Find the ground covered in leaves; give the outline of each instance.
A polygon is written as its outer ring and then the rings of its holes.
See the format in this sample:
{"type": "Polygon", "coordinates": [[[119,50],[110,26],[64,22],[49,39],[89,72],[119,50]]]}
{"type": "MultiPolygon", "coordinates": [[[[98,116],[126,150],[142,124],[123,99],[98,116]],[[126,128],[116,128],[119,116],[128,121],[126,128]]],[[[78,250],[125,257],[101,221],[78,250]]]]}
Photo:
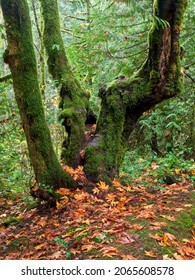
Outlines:
{"type": "MultiPolygon", "coordinates": [[[[155,179],[146,172],[142,177],[133,180],[127,185],[121,183],[115,179],[111,188],[103,182],[99,182],[91,191],[80,190],[72,191],[60,188],[59,192],[62,196],[60,201],[52,208],[45,204],[37,201],[25,202],[20,192],[14,198],[0,197],[0,259],[26,259],[37,260],[46,259],[50,260],[57,259],[116,259],[120,260],[137,259],[171,259],[184,260],[195,259],[195,189],[192,183],[188,181],[185,174],[180,174],[180,181],[169,185],[165,183],[157,186],[155,179]]],[[[75,179],[84,178],[84,174],[81,167],[75,170],[66,167],[75,179]]]]}

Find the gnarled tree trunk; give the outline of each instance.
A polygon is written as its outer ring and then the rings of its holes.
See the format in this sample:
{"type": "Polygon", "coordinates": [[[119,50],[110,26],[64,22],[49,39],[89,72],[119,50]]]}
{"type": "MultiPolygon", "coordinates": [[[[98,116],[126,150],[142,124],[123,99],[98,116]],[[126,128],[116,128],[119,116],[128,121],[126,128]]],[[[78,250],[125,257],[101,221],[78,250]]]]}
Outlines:
{"type": "Polygon", "coordinates": [[[183,17],[187,4],[187,0],[154,0],[154,18],[152,26],[149,32],[149,50],[147,59],[140,70],[133,76],[129,78],[122,77],[101,88],[99,95],[102,98],[100,115],[98,120],[96,133],[92,142],[86,147],[84,168],[88,178],[94,181],[113,179],[117,174],[125,153],[128,147],[128,139],[137,121],[143,113],[164,100],[176,96],[181,90],[182,86],[180,54],[181,50],[179,40],[183,17]]]}
{"type": "MultiPolygon", "coordinates": [[[[188,0],[154,0],[154,21],[149,33],[149,50],[147,59],[140,70],[130,78],[121,77],[109,84],[102,87],[99,94],[102,100],[102,105],[95,135],[92,141],[86,146],[84,156],[84,168],[89,179],[96,182],[100,180],[112,180],[117,174],[125,153],[128,147],[128,139],[138,120],[143,113],[164,100],[173,97],[181,91],[182,83],[180,67],[181,62],[180,55],[181,50],[179,42],[179,37],[184,13],[188,0]]],[[[4,16],[8,41],[8,49],[4,59],[9,63],[13,79],[15,93],[28,145],[31,160],[38,183],[52,185],[56,188],[65,186],[70,187],[75,186],[75,182],[62,169],[53,150],[48,127],[46,123],[38,83],[36,61],[33,46],[29,13],[26,0],[0,0],[4,16]]],[[[56,0],[41,0],[45,24],[45,33],[44,38],[48,56],[48,63],[51,74],[58,84],[61,98],[60,104],[61,112],[61,118],[68,134],[68,138],[65,147],[64,155],[66,162],[74,166],[81,162],[79,153],[85,142],[85,124],[88,102],[88,98],[71,71],[66,56],[60,32],[59,18],[56,0]]]]}
{"type": "Polygon", "coordinates": [[[67,135],[63,143],[62,150],[62,158],[65,163],[74,167],[81,164],[80,153],[85,136],[85,125],[87,114],[89,97],[83,89],[71,69],[65,52],[64,43],[61,35],[60,26],[60,21],[57,0],[39,0],[42,6],[44,23],[44,42],[48,57],[48,64],[49,70],[58,87],[60,96],[60,101],[59,105],[60,111],[59,120],[65,128],[67,135]]]}
{"type": "Polygon", "coordinates": [[[71,178],[69,174],[65,173],[58,160],[53,149],[49,129],[46,122],[42,103],[38,81],[37,68],[36,60],[33,46],[33,42],[31,28],[31,24],[28,6],[26,0],[1,0],[1,5],[3,13],[7,35],[8,47],[3,58],[9,65],[11,71],[16,100],[19,108],[22,124],[27,141],[30,159],[32,164],[37,182],[41,185],[53,186],[54,190],[60,187],[76,187],[75,181],[71,178]]]}

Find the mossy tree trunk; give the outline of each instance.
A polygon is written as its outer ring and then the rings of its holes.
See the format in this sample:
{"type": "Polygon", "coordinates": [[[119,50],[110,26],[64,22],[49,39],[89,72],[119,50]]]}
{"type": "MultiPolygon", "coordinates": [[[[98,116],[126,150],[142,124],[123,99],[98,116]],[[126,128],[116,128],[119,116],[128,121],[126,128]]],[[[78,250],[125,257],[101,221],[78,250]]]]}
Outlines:
{"type": "Polygon", "coordinates": [[[44,21],[44,42],[48,57],[48,68],[59,90],[60,98],[59,108],[60,110],[59,120],[65,128],[67,135],[62,146],[62,157],[63,161],[72,166],[75,167],[81,163],[80,153],[85,136],[85,125],[88,107],[88,101],[89,97],[83,89],[72,71],[67,58],[60,29],[60,21],[57,0],[40,0],[42,8],[44,21]]]}
{"type": "Polygon", "coordinates": [[[52,145],[49,129],[46,122],[42,103],[38,80],[37,67],[33,44],[31,25],[28,6],[26,0],[1,0],[1,6],[3,13],[6,29],[8,46],[4,56],[5,61],[9,64],[11,71],[16,100],[18,105],[23,128],[26,136],[31,163],[33,167],[36,179],[38,183],[51,186],[55,189],[61,187],[75,187],[76,185],[72,179],[62,168],[54,152],[52,145]]]}
{"type": "Polygon", "coordinates": [[[154,20],[148,35],[149,50],[147,59],[140,70],[133,76],[129,78],[122,77],[101,88],[99,95],[102,99],[100,115],[98,120],[96,133],[92,142],[86,147],[85,154],[85,163],[84,167],[87,175],[92,181],[108,180],[112,179],[117,174],[125,153],[128,147],[128,139],[138,120],[143,113],[164,100],[176,96],[181,90],[182,86],[181,69],[181,60],[180,55],[181,49],[179,39],[184,13],[187,5],[187,0],[155,0],[153,4],[154,20]]]}

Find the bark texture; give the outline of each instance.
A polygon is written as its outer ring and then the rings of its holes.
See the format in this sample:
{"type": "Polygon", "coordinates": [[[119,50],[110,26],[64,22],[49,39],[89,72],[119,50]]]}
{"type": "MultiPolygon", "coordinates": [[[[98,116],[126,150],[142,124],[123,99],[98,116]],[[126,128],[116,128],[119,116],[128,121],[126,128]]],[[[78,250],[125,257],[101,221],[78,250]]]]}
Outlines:
{"type": "Polygon", "coordinates": [[[31,163],[33,167],[36,179],[40,186],[44,185],[53,186],[54,189],[61,187],[74,187],[75,183],[71,177],[63,170],[54,152],[52,145],[49,129],[46,122],[42,103],[38,80],[36,59],[33,46],[33,42],[31,28],[31,24],[27,2],[26,0],[1,0],[1,6],[3,13],[7,36],[8,47],[5,53],[4,58],[9,65],[11,71],[16,99],[19,109],[23,128],[26,136],[31,163]]]}
{"type": "Polygon", "coordinates": [[[164,100],[176,96],[181,90],[182,86],[180,49],[179,37],[182,26],[183,17],[187,4],[187,0],[155,0],[153,5],[154,13],[154,19],[148,37],[149,50],[147,59],[140,70],[133,76],[129,78],[121,77],[109,84],[102,87],[99,94],[102,100],[100,115],[98,120],[96,133],[92,142],[86,147],[84,168],[88,178],[94,181],[104,180],[108,181],[113,179],[117,174],[125,153],[128,147],[128,139],[134,128],[137,121],[143,113],[164,100]]]}
{"type": "Polygon", "coordinates": [[[81,164],[80,153],[85,136],[85,123],[87,114],[89,97],[83,89],[72,71],[67,58],[60,29],[60,21],[57,0],[40,0],[42,7],[44,22],[44,42],[48,57],[48,64],[49,70],[59,90],[60,98],[59,108],[60,110],[59,120],[65,128],[67,135],[63,143],[62,152],[62,158],[65,163],[74,167],[81,164]]]}

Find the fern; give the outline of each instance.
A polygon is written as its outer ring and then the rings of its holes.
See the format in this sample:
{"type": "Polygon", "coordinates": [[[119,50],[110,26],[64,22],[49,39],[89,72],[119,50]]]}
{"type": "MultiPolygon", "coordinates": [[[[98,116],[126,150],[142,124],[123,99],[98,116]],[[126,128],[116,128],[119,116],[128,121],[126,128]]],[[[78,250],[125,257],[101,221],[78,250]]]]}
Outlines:
{"type": "Polygon", "coordinates": [[[158,28],[167,29],[165,28],[170,28],[170,25],[168,21],[164,20],[163,20],[160,18],[154,15],[152,15],[155,23],[157,27],[158,28]]]}

